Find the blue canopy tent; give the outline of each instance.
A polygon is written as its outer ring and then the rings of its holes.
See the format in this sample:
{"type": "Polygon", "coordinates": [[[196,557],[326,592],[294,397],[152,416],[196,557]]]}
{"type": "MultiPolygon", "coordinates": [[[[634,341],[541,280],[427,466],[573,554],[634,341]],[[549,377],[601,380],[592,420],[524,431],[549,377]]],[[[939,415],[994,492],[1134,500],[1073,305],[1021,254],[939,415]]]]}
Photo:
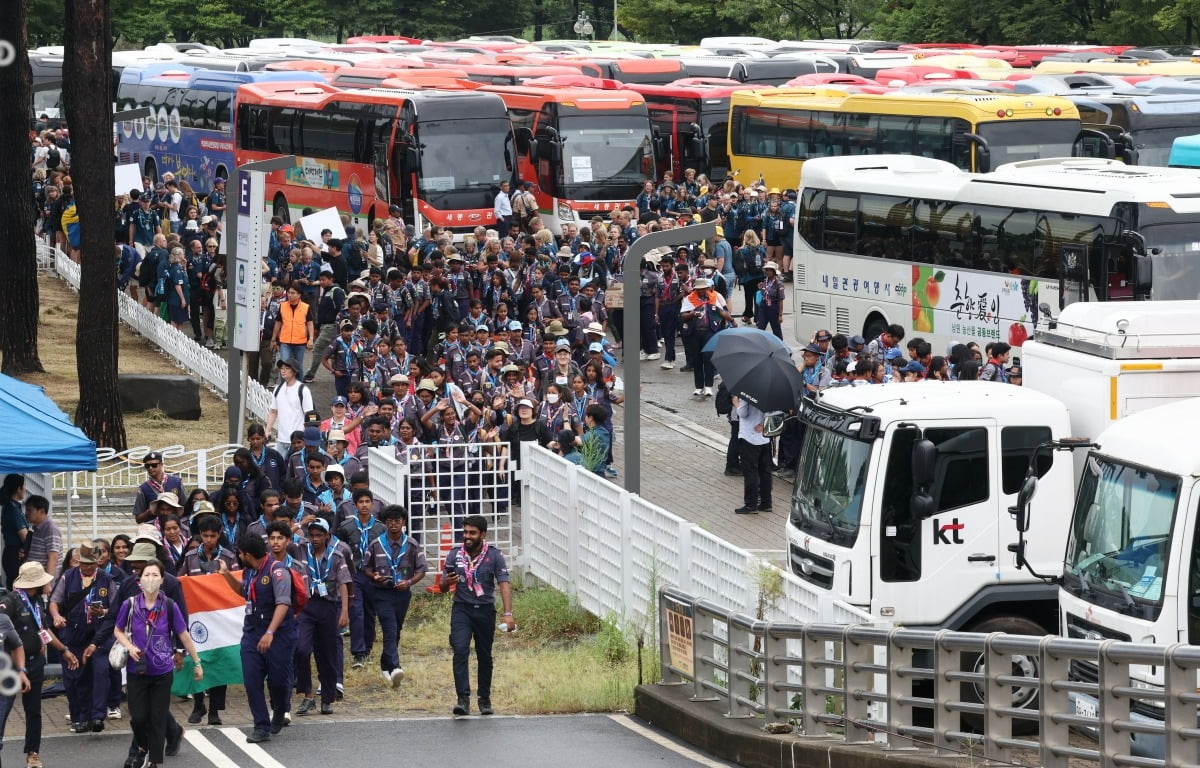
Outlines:
{"type": "Polygon", "coordinates": [[[10,473],[26,474],[44,472],[75,471],[93,471],[97,469],[96,444],[77,428],[40,387],[0,374],[0,424],[6,439],[0,441],[0,475],[10,473]]]}

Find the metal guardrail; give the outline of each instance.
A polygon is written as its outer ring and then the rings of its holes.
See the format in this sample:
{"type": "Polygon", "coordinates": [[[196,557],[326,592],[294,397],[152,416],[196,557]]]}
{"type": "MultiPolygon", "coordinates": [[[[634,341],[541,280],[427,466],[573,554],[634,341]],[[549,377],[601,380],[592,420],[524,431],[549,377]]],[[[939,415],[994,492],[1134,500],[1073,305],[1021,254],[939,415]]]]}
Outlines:
{"type": "MultiPolygon", "coordinates": [[[[213,392],[224,398],[228,393],[228,363],[223,357],[197,343],[186,333],[179,331],[143,306],[126,293],[118,292],[118,312],[121,321],[158,348],[179,367],[195,375],[213,392]]],[[[80,265],[74,262],[60,249],[50,246],[39,240],[37,244],[37,258],[40,265],[52,264],[55,273],[75,291],[79,290],[81,275],[80,265]]],[[[265,422],[272,403],[271,392],[251,378],[246,384],[245,407],[254,418],[265,422]]]]}
{"type": "Polygon", "coordinates": [[[919,749],[941,756],[969,756],[990,761],[1061,768],[1082,761],[1105,768],[1197,765],[1200,754],[1197,677],[1200,666],[1200,648],[1180,643],[1168,646],[1071,639],[1054,636],[1024,636],[759,620],[667,587],[658,594],[661,671],[664,683],[692,686],[692,702],[715,702],[730,717],[793,723],[801,735],[886,750],[919,749]],[[1163,670],[1166,684],[1160,689],[1133,681],[1131,669],[1147,666],[1163,670]],[[1013,659],[1024,656],[1037,660],[1040,677],[1029,676],[1013,659]],[[1081,746],[1070,739],[1073,728],[1094,736],[1097,746],[1081,746]],[[1021,693],[1036,691],[1035,707],[1012,706],[1021,693]],[[1082,667],[1097,670],[1094,683],[1071,671],[1082,667]]]}

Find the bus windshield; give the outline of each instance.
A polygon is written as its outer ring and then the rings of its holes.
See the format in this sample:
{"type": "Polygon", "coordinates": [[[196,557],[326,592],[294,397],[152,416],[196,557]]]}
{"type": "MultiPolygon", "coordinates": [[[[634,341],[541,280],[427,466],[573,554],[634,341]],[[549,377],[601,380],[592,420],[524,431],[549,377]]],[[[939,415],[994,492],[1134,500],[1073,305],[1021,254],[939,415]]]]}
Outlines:
{"type": "Polygon", "coordinates": [[[634,199],[646,177],[650,143],[649,124],[646,118],[633,115],[598,114],[586,116],[563,116],[559,122],[559,133],[562,143],[563,197],[578,200],[634,199]]]}
{"type": "Polygon", "coordinates": [[[1094,454],[1088,457],[1080,485],[1067,552],[1064,587],[1077,596],[1133,616],[1146,617],[1148,610],[1156,615],[1163,595],[1163,586],[1168,564],[1170,536],[1181,485],[1179,477],[1125,464],[1094,454]]]}
{"type": "Polygon", "coordinates": [[[851,546],[857,537],[872,443],[856,439],[808,424],[793,492],[791,514],[793,522],[802,530],[808,531],[834,544],[851,546]]]}
{"type": "Polygon", "coordinates": [[[418,128],[421,150],[420,192],[423,199],[438,210],[491,208],[499,183],[510,178],[510,172],[506,165],[505,151],[508,146],[506,140],[511,129],[507,119],[495,118],[419,122],[418,128]]]}
{"type": "Polygon", "coordinates": [[[1040,120],[1000,121],[982,123],[977,126],[977,133],[987,141],[991,154],[991,170],[1007,163],[1033,159],[1071,156],[1074,143],[1079,134],[1081,126],[1079,120],[1065,119],[1046,119],[1040,120]]]}
{"type": "Polygon", "coordinates": [[[1151,295],[1152,300],[1200,300],[1200,214],[1179,214],[1167,209],[1139,205],[1138,209],[1139,231],[1145,240],[1147,251],[1151,256],[1153,272],[1151,295]]]}

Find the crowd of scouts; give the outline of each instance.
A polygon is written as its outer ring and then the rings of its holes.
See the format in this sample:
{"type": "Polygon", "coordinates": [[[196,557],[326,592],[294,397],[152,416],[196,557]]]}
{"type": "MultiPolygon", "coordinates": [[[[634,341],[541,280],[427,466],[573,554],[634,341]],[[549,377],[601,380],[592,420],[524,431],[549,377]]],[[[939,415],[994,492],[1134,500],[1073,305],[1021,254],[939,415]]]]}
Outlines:
{"type": "MultiPolygon", "coordinates": [[[[181,478],[167,473],[161,453],[144,456],[146,476],[135,497],[133,534],[85,543],[65,553],[45,497],[25,493],[22,475],[8,475],[3,486],[4,577],[9,590],[0,597],[0,637],[22,677],[26,767],[40,768],[44,668],[48,660],[61,662],[72,732],[99,733],[108,721],[119,720],[126,701],[133,732],[125,767],[157,766],[181,749],[184,729],[170,714],[171,679],[189,655],[195,681],[203,681],[205,670],[188,630],[188,609],[180,578],[218,573],[246,605],[239,655],[247,703],[254,722],[247,742],[266,742],[299,716],[331,714],[344,689],[344,634],[348,633],[352,668],[370,665],[377,644],[376,623],[383,629],[377,657],[381,678],[394,689],[404,678],[399,641],[413,593],[429,570],[422,544],[409,530],[405,507],[381,503],[367,487],[365,472],[353,473],[348,486],[336,460],[320,473],[281,459],[259,438],[237,452],[220,488],[185,490],[181,478]]],[[[462,518],[458,544],[446,555],[439,590],[454,592],[451,620],[456,716],[471,712],[468,660],[472,643],[478,656],[477,705],[479,714],[491,715],[492,644],[496,630],[515,628],[505,555],[487,542],[487,519],[471,515],[462,518]],[[497,617],[496,593],[504,610],[497,617]]],[[[194,695],[188,723],[221,725],[228,692],[223,684],[194,695]]],[[[14,705],[18,696],[0,696],[0,729],[14,705]]]]}

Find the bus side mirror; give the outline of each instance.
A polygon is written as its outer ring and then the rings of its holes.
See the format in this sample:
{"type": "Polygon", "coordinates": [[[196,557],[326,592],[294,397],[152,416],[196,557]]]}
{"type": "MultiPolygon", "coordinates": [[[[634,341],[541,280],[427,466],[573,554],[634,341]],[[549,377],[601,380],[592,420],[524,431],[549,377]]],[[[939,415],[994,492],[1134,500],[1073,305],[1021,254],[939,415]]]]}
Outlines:
{"type": "Polygon", "coordinates": [[[708,155],[707,139],[698,123],[691,123],[689,127],[692,131],[689,146],[690,151],[689,156],[697,158],[706,159],[708,155]]]}
{"type": "Polygon", "coordinates": [[[420,153],[417,147],[412,145],[406,145],[404,151],[404,161],[409,170],[419,170],[421,161],[420,153]]]}
{"type": "Polygon", "coordinates": [[[1135,254],[1133,260],[1133,277],[1135,298],[1144,299],[1149,299],[1152,285],[1152,261],[1150,256],[1135,254]]]}
{"type": "Polygon", "coordinates": [[[1024,479],[1018,492],[1016,505],[1009,510],[1015,517],[1016,530],[1023,533],[1028,531],[1029,525],[1029,505],[1036,494],[1037,486],[1037,476],[1028,474],[1024,479]]]}
{"type": "Polygon", "coordinates": [[[1135,165],[1138,163],[1139,155],[1134,138],[1128,132],[1124,132],[1119,136],[1122,146],[1121,154],[1123,162],[1128,165],[1135,165]]]}
{"type": "Polygon", "coordinates": [[[533,139],[532,131],[527,127],[522,127],[514,129],[514,136],[517,152],[521,154],[527,154],[531,152],[531,146],[533,139]]]}

